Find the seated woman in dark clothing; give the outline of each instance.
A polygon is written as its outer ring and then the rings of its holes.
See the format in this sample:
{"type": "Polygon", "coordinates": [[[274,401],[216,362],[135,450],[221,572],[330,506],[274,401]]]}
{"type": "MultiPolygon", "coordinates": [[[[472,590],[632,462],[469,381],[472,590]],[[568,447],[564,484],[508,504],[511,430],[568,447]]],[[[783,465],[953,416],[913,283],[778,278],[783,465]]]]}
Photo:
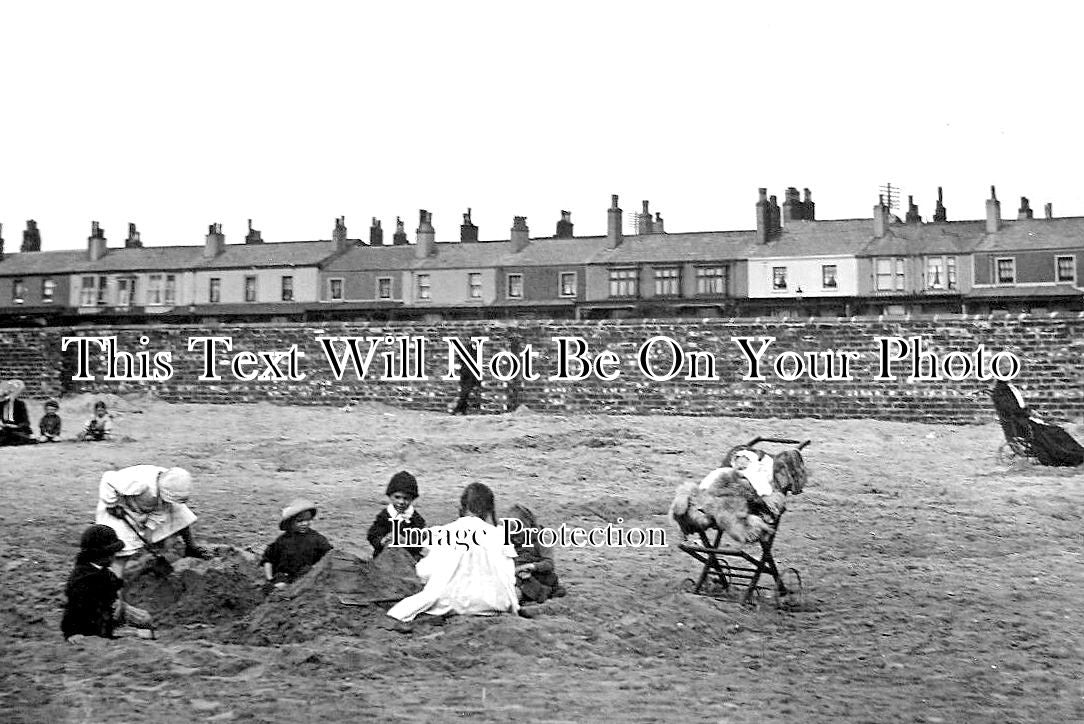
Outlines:
{"type": "Polygon", "coordinates": [[[1084,448],[1070,435],[1058,426],[1045,422],[1031,411],[1018,388],[1014,385],[999,380],[989,392],[1007,438],[1023,438],[1041,464],[1051,466],[1075,466],[1084,464],[1084,448]]]}
{"type": "Polygon", "coordinates": [[[33,433],[25,403],[19,397],[25,389],[25,384],[20,380],[14,379],[0,383],[0,445],[19,445],[36,443],[33,433]]]}

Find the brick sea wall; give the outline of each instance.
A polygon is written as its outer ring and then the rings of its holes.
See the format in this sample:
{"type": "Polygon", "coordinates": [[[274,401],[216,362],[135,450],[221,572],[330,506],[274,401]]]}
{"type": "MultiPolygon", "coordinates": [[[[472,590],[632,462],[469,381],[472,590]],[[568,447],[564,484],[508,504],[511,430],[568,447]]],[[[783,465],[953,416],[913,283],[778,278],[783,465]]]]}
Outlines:
{"type": "MultiPolygon", "coordinates": [[[[457,397],[458,382],[442,379],[447,367],[446,337],[489,336],[483,349],[486,360],[499,351],[521,352],[529,346],[534,352],[534,371],[541,379],[500,381],[485,369],[482,396],[483,412],[500,413],[522,404],[539,412],[710,415],[760,417],[870,418],[953,423],[990,421],[993,411],[982,391],[990,385],[972,376],[962,380],[906,381],[911,367],[905,362],[893,363],[894,381],[878,381],[877,337],[918,338],[924,351],[944,362],[949,352],[957,352],[957,366],[983,346],[987,362],[997,351],[1013,352],[1024,363],[1019,379],[1035,409],[1053,420],[1076,420],[1084,415],[1084,318],[976,318],[910,320],[859,319],[794,321],[766,320],[668,320],[573,322],[486,322],[398,323],[370,326],[353,324],[197,326],[0,329],[0,378],[19,377],[27,383],[27,396],[39,398],[64,392],[149,392],[167,401],[222,403],[268,401],[293,404],[339,405],[376,402],[416,409],[446,411],[457,397]],[[351,370],[336,381],[318,337],[370,337],[424,337],[427,380],[400,382],[379,379],[381,355],[395,346],[379,343],[368,379],[358,380],[351,370]],[[61,353],[63,337],[116,336],[118,350],[133,354],[171,353],[172,378],[154,381],[104,381],[108,360],[95,344],[88,363],[93,381],[71,381],[77,360],[72,352],[61,353]],[[646,376],[636,360],[641,346],[655,335],[673,339],[685,353],[704,352],[714,359],[718,379],[654,381],[646,376]],[[606,350],[616,355],[617,380],[550,381],[557,360],[555,336],[580,337],[589,345],[589,359],[606,350]],[[303,355],[296,364],[304,380],[237,381],[230,372],[229,360],[240,352],[282,352],[295,345],[303,355]],[[770,365],[779,353],[820,354],[818,372],[823,372],[827,352],[851,352],[850,379],[816,380],[808,373],[790,381],[778,378],[770,365]],[[188,349],[190,337],[230,337],[234,349],[215,354],[221,381],[201,381],[203,354],[188,349]],[[764,380],[744,380],[749,365],[733,337],[751,338],[755,349],[766,336],[776,338],[764,355],[764,380]]],[[[653,369],[665,370],[672,360],[667,344],[655,343],[649,356],[653,369]]],[[[243,366],[241,372],[264,369],[261,362],[243,366]]],[[[794,371],[794,359],[788,359],[783,372],[794,371]]]]}

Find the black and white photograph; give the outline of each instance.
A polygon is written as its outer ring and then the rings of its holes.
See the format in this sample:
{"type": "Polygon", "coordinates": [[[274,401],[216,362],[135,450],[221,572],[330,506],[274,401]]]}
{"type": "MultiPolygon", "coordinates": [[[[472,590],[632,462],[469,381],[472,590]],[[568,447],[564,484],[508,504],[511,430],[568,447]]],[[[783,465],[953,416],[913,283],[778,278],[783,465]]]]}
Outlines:
{"type": "Polygon", "coordinates": [[[59,0],[0,8],[0,567],[0,720],[13,723],[224,722],[1070,722],[1084,719],[1084,195],[1078,46],[1084,11],[1066,2],[563,2],[288,2],[88,3],[59,0]]]}

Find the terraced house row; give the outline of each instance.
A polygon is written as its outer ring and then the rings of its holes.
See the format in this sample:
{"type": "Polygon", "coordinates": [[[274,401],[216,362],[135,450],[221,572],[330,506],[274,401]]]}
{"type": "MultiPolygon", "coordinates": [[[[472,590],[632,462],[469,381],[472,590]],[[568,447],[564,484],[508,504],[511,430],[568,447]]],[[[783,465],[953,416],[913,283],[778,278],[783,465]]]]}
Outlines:
{"type": "Polygon", "coordinates": [[[904,219],[897,218],[880,199],[871,218],[818,221],[809,189],[787,188],[782,205],[763,188],[755,205],[756,226],[752,230],[666,233],[661,214],[652,215],[646,200],[634,219],[635,233],[627,234],[617,195],[612,197],[605,236],[574,236],[570,212],[562,211],[553,236],[532,237],[525,217],[514,217],[507,239],[483,241],[467,210],[456,241],[438,241],[431,214],[422,209],[413,242],[399,219],[388,244],[379,220],[373,219],[367,240],[349,238],[344,218],[336,218],[330,240],[265,243],[251,222],[244,243],[228,244],[219,224],[211,224],[202,245],[144,246],[133,223],[122,248],[112,248],[96,221],[82,250],[40,251],[41,231],[28,221],[20,252],[4,254],[0,226],[0,325],[105,323],[360,320],[496,318],[560,318],[904,315],[908,314],[1077,311],[1084,309],[1084,291],[1077,270],[1084,250],[1084,217],[1054,218],[1049,203],[1042,218],[1036,218],[1024,197],[1013,219],[1004,218],[992,186],[984,220],[949,221],[940,188],[932,220],[924,222],[911,199],[904,219]]]}

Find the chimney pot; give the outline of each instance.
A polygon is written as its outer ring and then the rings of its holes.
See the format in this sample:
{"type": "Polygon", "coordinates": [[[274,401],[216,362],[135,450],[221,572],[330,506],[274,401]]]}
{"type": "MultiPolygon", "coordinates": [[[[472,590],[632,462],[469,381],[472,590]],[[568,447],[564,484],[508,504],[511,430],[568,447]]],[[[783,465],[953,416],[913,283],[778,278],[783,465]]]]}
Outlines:
{"type": "Polygon", "coordinates": [[[1052,203],[1046,203],[1044,207],[1045,214],[1045,218],[1049,219],[1053,219],[1052,208],[1052,203]]]}

